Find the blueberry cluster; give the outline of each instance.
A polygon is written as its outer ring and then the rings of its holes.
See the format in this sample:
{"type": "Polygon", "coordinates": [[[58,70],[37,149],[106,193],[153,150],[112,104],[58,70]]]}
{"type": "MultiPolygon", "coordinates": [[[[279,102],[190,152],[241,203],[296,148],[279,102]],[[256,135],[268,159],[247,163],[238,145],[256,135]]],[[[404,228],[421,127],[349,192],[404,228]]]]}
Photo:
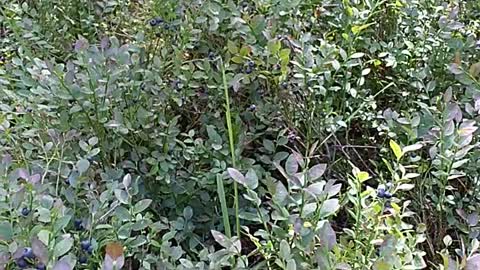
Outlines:
{"type": "Polygon", "coordinates": [[[247,64],[247,67],[245,69],[245,73],[247,74],[251,74],[253,71],[255,64],[253,61],[249,61],[247,64]]]}
{"type": "Polygon", "coordinates": [[[381,199],[386,199],[385,203],[385,207],[388,208],[390,207],[390,200],[392,197],[393,196],[390,191],[392,187],[393,186],[391,182],[389,182],[385,185],[379,185],[377,189],[377,197],[381,199]]]}
{"type": "Polygon", "coordinates": [[[46,266],[44,263],[40,262],[36,263],[36,266],[35,263],[36,257],[33,252],[32,248],[28,247],[27,247],[23,249],[21,257],[17,258],[16,261],[16,265],[21,269],[30,268],[34,265],[35,265],[35,269],[40,270],[46,270],[46,266]]]}
{"type": "Polygon", "coordinates": [[[150,26],[154,27],[159,25],[163,23],[165,21],[162,18],[158,17],[156,18],[154,18],[149,21],[150,26]]]}
{"type": "Polygon", "coordinates": [[[87,240],[82,240],[80,243],[81,250],[84,251],[84,255],[83,253],[79,258],[79,263],[82,264],[86,264],[88,261],[88,255],[90,255],[93,253],[93,249],[94,250],[90,240],[86,239],[87,240]]]}

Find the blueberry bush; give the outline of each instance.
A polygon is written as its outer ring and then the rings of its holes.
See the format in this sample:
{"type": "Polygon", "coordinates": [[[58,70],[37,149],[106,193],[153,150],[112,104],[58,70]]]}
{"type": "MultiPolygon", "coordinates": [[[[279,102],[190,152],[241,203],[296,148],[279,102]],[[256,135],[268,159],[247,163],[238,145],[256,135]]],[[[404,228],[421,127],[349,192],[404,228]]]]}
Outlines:
{"type": "Polygon", "coordinates": [[[245,269],[398,270],[411,269],[480,270],[480,150],[479,146],[480,99],[480,2],[467,0],[175,0],[0,0],[0,269],[112,269],[245,269]]]}

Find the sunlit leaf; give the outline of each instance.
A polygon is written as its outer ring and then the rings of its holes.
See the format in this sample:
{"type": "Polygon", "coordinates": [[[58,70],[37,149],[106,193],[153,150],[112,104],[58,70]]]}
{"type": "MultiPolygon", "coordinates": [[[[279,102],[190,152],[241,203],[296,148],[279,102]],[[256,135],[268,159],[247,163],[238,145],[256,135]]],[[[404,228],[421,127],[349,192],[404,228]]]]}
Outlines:
{"type": "Polygon", "coordinates": [[[325,173],[327,166],[326,164],[317,164],[310,168],[308,172],[308,176],[310,181],[314,181],[318,179],[325,173]]]}
{"type": "Polygon", "coordinates": [[[285,170],[287,174],[292,175],[296,173],[297,173],[299,165],[298,164],[297,160],[293,154],[291,154],[287,159],[285,165],[285,170]]]}
{"type": "Polygon", "coordinates": [[[247,187],[246,179],[245,178],[243,174],[236,169],[234,168],[229,168],[227,169],[228,173],[233,180],[242,185],[247,187]]]}
{"type": "Polygon", "coordinates": [[[391,140],[390,141],[390,147],[397,159],[397,161],[399,161],[403,155],[402,149],[401,148],[395,141],[391,140]]]}

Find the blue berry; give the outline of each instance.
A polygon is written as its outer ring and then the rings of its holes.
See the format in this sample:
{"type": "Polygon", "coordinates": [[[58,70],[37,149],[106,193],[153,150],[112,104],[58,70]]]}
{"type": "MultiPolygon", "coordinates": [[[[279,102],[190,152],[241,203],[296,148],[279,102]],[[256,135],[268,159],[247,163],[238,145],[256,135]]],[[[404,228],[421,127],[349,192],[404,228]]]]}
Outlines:
{"type": "Polygon", "coordinates": [[[86,264],[88,259],[86,256],[81,256],[79,259],[79,263],[82,264],[86,264]]]}
{"type": "Polygon", "coordinates": [[[33,248],[28,247],[24,248],[24,249],[22,253],[22,257],[24,258],[31,259],[35,259],[35,256],[32,249],[33,248]]]}
{"type": "Polygon", "coordinates": [[[284,82],[281,83],[281,87],[284,89],[286,89],[288,87],[288,83],[284,81],[284,82]]]}
{"type": "Polygon", "coordinates": [[[40,263],[37,264],[36,267],[37,270],[46,270],[46,265],[40,262],[40,263]]]}
{"type": "Polygon", "coordinates": [[[387,181],[386,186],[388,189],[392,188],[393,184],[391,182],[388,182],[387,181]]]}
{"type": "Polygon", "coordinates": [[[87,253],[91,255],[92,254],[94,249],[93,250],[93,246],[89,246],[87,250],[85,251],[89,252],[87,253]]]}
{"type": "Polygon", "coordinates": [[[391,202],[390,201],[386,201],[384,205],[386,209],[391,208],[391,202]]]}
{"type": "Polygon", "coordinates": [[[154,27],[155,26],[157,25],[157,20],[155,19],[151,19],[149,22],[150,26],[154,27]]]}
{"type": "Polygon", "coordinates": [[[81,248],[85,251],[87,251],[91,246],[91,242],[88,240],[85,240],[81,241],[81,248]]]}
{"type": "Polygon", "coordinates": [[[385,198],[388,199],[392,198],[392,194],[388,191],[386,191],[384,195],[385,198]]]}
{"type": "Polygon", "coordinates": [[[385,193],[386,193],[384,188],[379,188],[377,191],[377,196],[380,198],[385,198],[385,193]]]}
{"type": "Polygon", "coordinates": [[[256,110],[256,106],[257,105],[253,104],[249,106],[248,110],[251,111],[255,111],[256,110]]]}
{"type": "Polygon", "coordinates": [[[21,210],[21,214],[24,216],[28,216],[30,212],[30,209],[26,207],[25,207],[21,210]]]}
{"type": "Polygon", "coordinates": [[[245,70],[245,73],[248,74],[252,73],[253,70],[252,67],[248,66],[245,70]]]}
{"type": "Polygon", "coordinates": [[[82,222],[82,220],[80,219],[75,219],[74,222],[74,226],[76,230],[83,230],[84,228],[82,222]]]}
{"type": "Polygon", "coordinates": [[[255,65],[256,64],[252,61],[249,61],[248,64],[249,67],[254,67],[255,65]]]}
{"type": "Polygon", "coordinates": [[[28,262],[23,258],[19,258],[15,260],[17,261],[16,262],[17,266],[21,268],[22,269],[28,267],[28,262]]]}
{"type": "Polygon", "coordinates": [[[154,27],[164,22],[164,20],[158,17],[156,18],[154,18],[149,21],[150,26],[154,27]]]}

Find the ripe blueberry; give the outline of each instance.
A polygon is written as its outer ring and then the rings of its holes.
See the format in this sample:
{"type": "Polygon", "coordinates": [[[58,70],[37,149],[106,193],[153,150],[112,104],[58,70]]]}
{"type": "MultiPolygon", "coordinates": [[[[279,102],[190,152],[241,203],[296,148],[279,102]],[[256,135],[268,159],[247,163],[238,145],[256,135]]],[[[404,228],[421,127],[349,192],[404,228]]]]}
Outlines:
{"type": "Polygon", "coordinates": [[[79,244],[81,244],[81,248],[85,251],[87,251],[91,246],[91,242],[88,240],[84,240],[79,244]]]}
{"type": "Polygon", "coordinates": [[[377,196],[380,198],[385,198],[385,195],[386,193],[384,188],[379,188],[377,191],[377,196]]]}
{"type": "Polygon", "coordinates": [[[384,194],[384,196],[387,200],[388,199],[392,198],[392,194],[388,191],[387,190],[384,194]]]}
{"type": "Polygon", "coordinates": [[[74,222],[74,226],[76,230],[83,230],[84,226],[83,228],[82,220],[80,219],[75,219],[74,222]]]}
{"type": "Polygon", "coordinates": [[[23,258],[19,258],[15,260],[17,261],[16,262],[17,266],[21,268],[22,269],[28,267],[28,262],[23,258]]]}
{"type": "Polygon", "coordinates": [[[154,27],[155,26],[157,25],[157,20],[155,19],[151,19],[149,22],[150,26],[154,27]]]}
{"type": "Polygon", "coordinates": [[[253,69],[249,66],[247,66],[246,70],[245,68],[245,73],[248,74],[252,73],[253,69]]]}
{"type": "Polygon", "coordinates": [[[32,248],[28,247],[24,248],[24,249],[22,253],[22,257],[25,258],[29,259],[33,259],[35,258],[35,254],[34,256],[32,248]]]}
{"type": "Polygon", "coordinates": [[[253,104],[249,106],[248,110],[251,111],[255,111],[256,110],[256,106],[257,105],[253,104]]]}
{"type": "Polygon", "coordinates": [[[86,256],[81,256],[79,259],[79,263],[82,264],[86,264],[88,259],[87,258],[86,256]]]}
{"type": "Polygon", "coordinates": [[[93,252],[93,246],[89,246],[87,250],[86,250],[89,255],[90,253],[90,256],[93,252]]]}
{"type": "Polygon", "coordinates": [[[248,64],[249,67],[254,67],[255,65],[256,64],[252,61],[249,61],[248,64]]]}
{"type": "Polygon", "coordinates": [[[284,89],[286,89],[288,86],[287,81],[286,83],[285,81],[281,83],[281,87],[284,89]]]}
{"type": "Polygon", "coordinates": [[[26,207],[25,207],[21,210],[21,214],[24,216],[28,216],[30,212],[30,211],[31,210],[26,207]]]}
{"type": "Polygon", "coordinates": [[[46,270],[46,265],[40,262],[40,263],[37,264],[36,267],[37,270],[46,270]]]}

